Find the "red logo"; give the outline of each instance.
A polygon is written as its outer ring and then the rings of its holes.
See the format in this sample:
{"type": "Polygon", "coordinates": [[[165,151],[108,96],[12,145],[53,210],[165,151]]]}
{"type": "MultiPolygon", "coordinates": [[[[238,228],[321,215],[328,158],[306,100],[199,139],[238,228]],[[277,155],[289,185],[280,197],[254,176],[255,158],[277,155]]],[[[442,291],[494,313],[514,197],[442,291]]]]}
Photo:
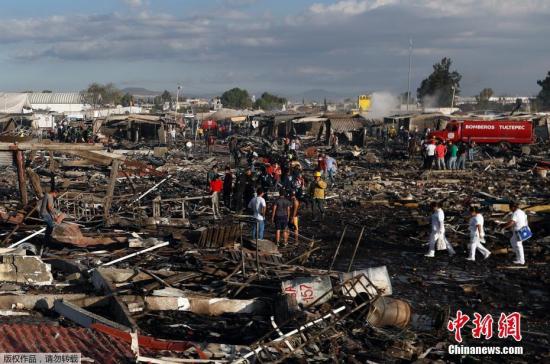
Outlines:
{"type": "MultiPolygon", "coordinates": [[[[506,338],[511,337],[518,342],[522,340],[521,329],[521,316],[519,312],[514,312],[507,315],[505,313],[501,313],[498,323],[498,338],[506,338]]],[[[493,326],[494,320],[491,314],[487,314],[483,316],[475,311],[472,323],[474,326],[472,330],[472,337],[478,339],[483,336],[487,341],[493,337],[493,326]]],[[[463,314],[461,310],[458,309],[455,320],[449,320],[447,327],[449,331],[454,333],[455,342],[462,343],[462,336],[461,329],[470,321],[470,317],[466,314],[463,314]]]]}

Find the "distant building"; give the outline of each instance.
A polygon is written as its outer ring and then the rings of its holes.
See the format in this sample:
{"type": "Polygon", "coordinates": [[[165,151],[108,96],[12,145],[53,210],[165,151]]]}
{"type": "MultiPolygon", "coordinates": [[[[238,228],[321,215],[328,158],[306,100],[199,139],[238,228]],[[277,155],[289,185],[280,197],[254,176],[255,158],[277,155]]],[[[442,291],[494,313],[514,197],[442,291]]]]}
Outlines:
{"type": "Polygon", "coordinates": [[[512,104],[516,104],[517,100],[521,100],[522,104],[530,104],[530,97],[520,96],[498,96],[496,97],[494,96],[489,98],[489,102],[493,102],[504,105],[512,104]]]}
{"type": "Polygon", "coordinates": [[[220,98],[216,97],[216,98],[211,99],[210,103],[210,107],[211,109],[216,111],[222,109],[223,107],[223,105],[220,98]]]}
{"type": "Polygon", "coordinates": [[[28,93],[28,98],[33,110],[38,110],[55,112],[60,113],[80,113],[90,108],[90,105],[87,104],[80,92],[70,92],[68,93],[28,93]]]}

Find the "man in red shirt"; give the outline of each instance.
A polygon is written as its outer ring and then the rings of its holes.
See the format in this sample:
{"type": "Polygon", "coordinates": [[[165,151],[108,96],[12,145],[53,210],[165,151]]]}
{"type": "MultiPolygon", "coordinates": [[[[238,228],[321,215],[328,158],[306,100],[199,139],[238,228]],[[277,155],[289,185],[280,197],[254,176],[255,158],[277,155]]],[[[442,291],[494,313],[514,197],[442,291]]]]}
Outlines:
{"type": "Polygon", "coordinates": [[[211,180],[210,184],[210,188],[212,195],[212,207],[215,221],[221,218],[219,207],[219,195],[223,188],[223,183],[220,179],[219,175],[216,174],[213,180],[211,180]]]}
{"type": "Polygon", "coordinates": [[[444,142],[440,142],[436,147],[436,152],[435,150],[437,160],[436,163],[437,168],[441,170],[445,170],[446,169],[445,164],[445,157],[447,152],[447,148],[444,142]]]}

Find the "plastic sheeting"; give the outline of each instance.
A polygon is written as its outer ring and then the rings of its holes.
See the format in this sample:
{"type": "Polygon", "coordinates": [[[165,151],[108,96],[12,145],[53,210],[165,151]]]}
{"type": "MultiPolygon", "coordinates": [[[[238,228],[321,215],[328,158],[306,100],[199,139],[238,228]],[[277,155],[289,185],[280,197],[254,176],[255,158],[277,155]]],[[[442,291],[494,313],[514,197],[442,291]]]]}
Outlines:
{"type": "Polygon", "coordinates": [[[28,95],[24,93],[4,93],[0,92],[0,113],[13,114],[18,114],[23,113],[23,108],[31,109],[31,105],[28,98],[28,95]]]}

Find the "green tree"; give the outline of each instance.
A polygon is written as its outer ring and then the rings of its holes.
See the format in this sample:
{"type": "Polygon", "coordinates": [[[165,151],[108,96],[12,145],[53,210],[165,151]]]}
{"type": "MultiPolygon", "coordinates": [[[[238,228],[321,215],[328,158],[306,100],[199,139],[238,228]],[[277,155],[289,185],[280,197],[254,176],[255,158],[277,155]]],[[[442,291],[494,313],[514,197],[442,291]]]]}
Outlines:
{"type": "Polygon", "coordinates": [[[86,102],[94,106],[101,105],[115,105],[120,104],[123,94],[113,83],[102,84],[96,83],[92,83],[85,90],[81,91],[81,93],[85,101],[86,102]]]}
{"type": "Polygon", "coordinates": [[[456,70],[451,71],[452,59],[445,57],[440,62],[433,65],[433,71],[427,78],[423,80],[420,86],[417,90],[417,98],[424,106],[447,107],[451,105],[453,94],[458,95],[460,92],[460,81],[462,77],[456,70]]]}
{"type": "Polygon", "coordinates": [[[288,103],[286,99],[269,93],[265,91],[257,101],[256,99],[255,107],[265,110],[277,110],[281,109],[284,104],[288,103]]]}
{"type": "Polygon", "coordinates": [[[252,105],[252,101],[249,94],[247,90],[238,88],[234,88],[224,92],[221,97],[221,101],[224,106],[229,108],[240,109],[250,108],[252,105]]]}
{"type": "Polygon", "coordinates": [[[161,93],[161,98],[163,102],[172,102],[172,97],[171,93],[167,90],[164,90],[162,94],[161,93]]]}
{"type": "Polygon", "coordinates": [[[548,71],[546,78],[543,80],[538,80],[537,83],[541,88],[537,96],[537,103],[541,108],[543,110],[550,110],[550,71],[548,71]]]}
{"type": "Polygon", "coordinates": [[[134,99],[132,95],[128,93],[126,93],[121,99],[121,105],[124,107],[132,106],[134,103],[134,99]]]}
{"type": "Polygon", "coordinates": [[[492,89],[493,88],[484,88],[476,97],[478,105],[478,107],[482,108],[486,108],[489,106],[490,100],[494,93],[492,89]]]}
{"type": "Polygon", "coordinates": [[[50,90],[43,90],[42,93],[52,93],[52,91],[50,90]]]}

